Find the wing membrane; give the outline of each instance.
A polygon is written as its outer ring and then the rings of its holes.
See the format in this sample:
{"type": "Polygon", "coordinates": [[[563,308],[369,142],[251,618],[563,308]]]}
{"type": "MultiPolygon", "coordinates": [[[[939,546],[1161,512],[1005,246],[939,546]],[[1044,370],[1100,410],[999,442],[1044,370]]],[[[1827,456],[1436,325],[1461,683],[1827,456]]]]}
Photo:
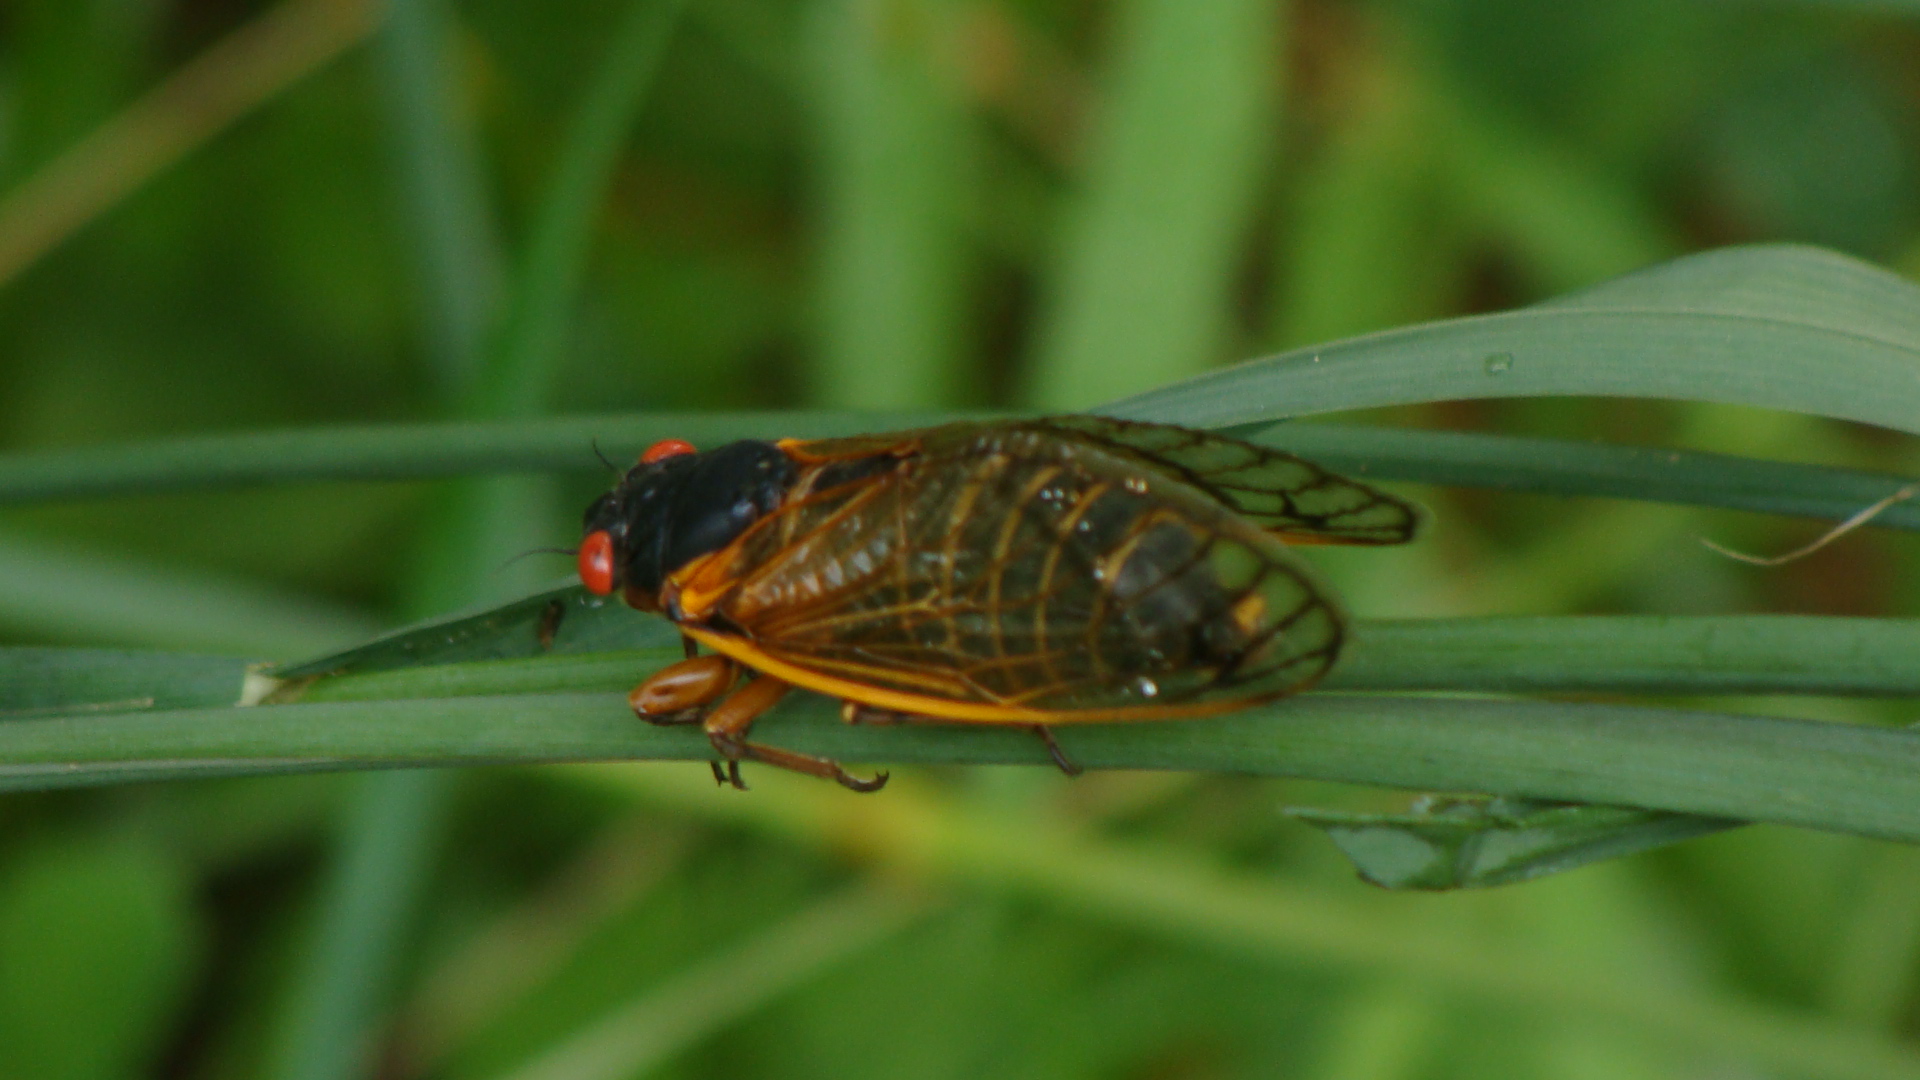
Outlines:
{"type": "Polygon", "coordinates": [[[1422,515],[1416,506],[1289,453],[1206,431],[1087,415],[1068,415],[1023,422],[1066,439],[1090,445],[1198,489],[1265,529],[1295,543],[1398,544],[1413,539],[1422,515]]]}
{"type": "Polygon", "coordinates": [[[1219,711],[1301,690],[1329,668],[1342,642],[1344,622],[1327,592],[1281,540],[1235,509],[1189,483],[1141,484],[1141,451],[1125,446],[1118,452],[1045,426],[959,425],[917,433],[918,451],[885,471],[796,500],[750,529],[730,550],[683,583],[683,595],[711,598],[696,618],[739,633],[702,639],[827,693],[950,718],[1018,722],[1148,718],[1219,711]]]}

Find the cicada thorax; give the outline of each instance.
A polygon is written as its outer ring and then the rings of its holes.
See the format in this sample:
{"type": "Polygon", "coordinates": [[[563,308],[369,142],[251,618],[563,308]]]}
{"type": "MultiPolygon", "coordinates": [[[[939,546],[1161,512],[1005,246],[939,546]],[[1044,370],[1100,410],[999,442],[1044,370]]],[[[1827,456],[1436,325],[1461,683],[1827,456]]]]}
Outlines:
{"type": "Polygon", "coordinates": [[[1298,690],[1330,666],[1341,640],[1341,618],[1280,541],[1213,501],[1165,477],[1144,478],[1130,463],[1011,425],[941,428],[922,433],[915,451],[804,466],[781,510],[685,576],[673,575],[689,617],[736,629],[763,651],[843,683],[975,706],[942,713],[952,718],[1010,719],[1044,711],[1050,720],[1139,718],[1224,707],[1298,690]]]}

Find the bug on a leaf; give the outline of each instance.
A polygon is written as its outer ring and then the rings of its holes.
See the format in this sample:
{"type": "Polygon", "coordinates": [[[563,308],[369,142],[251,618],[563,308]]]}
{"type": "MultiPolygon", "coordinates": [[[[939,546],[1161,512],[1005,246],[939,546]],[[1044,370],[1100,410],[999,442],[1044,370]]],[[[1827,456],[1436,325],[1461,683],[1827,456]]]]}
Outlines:
{"type": "Polygon", "coordinates": [[[1333,665],[1346,637],[1346,619],[1337,601],[1290,544],[1396,544],[1412,539],[1422,515],[1412,504],[1283,452],[1206,431],[1088,416],[1057,416],[821,440],[740,441],[703,453],[676,439],[658,443],[588,510],[577,562],[586,588],[672,620],[686,639],[688,657],[644,681],[628,697],[637,715],[656,723],[701,723],[716,753],[715,776],[740,787],[739,762],[760,761],[874,791],[887,777],[855,778],[834,761],[749,741],[750,725],[794,686],[840,698],[848,721],[905,719],[1032,726],[1064,769],[1075,771],[1047,732],[1051,724],[1191,718],[1235,710],[1307,689],[1333,665]]]}

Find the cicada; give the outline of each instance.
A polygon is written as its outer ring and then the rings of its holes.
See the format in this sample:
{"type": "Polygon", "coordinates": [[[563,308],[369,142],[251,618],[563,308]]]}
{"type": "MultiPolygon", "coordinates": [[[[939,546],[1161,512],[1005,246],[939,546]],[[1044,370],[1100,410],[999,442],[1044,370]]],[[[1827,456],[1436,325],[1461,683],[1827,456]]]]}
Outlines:
{"type": "Polygon", "coordinates": [[[1074,771],[1047,731],[1051,724],[1199,717],[1243,708],[1309,688],[1339,657],[1348,624],[1336,599],[1289,546],[1296,543],[1395,544],[1412,539],[1421,515],[1414,505],[1286,453],[1205,431],[1087,416],[1057,416],[821,440],[739,441],[704,453],[677,439],[659,443],[587,510],[578,567],[586,588],[672,620],[684,635],[688,656],[638,685],[628,700],[650,722],[700,722],[716,753],[715,776],[740,787],[739,762],[758,760],[873,791],[887,778],[857,779],[835,762],[749,741],[749,726],[794,686],[842,699],[844,717],[1028,725],[1045,737],[1060,767],[1074,771]]]}

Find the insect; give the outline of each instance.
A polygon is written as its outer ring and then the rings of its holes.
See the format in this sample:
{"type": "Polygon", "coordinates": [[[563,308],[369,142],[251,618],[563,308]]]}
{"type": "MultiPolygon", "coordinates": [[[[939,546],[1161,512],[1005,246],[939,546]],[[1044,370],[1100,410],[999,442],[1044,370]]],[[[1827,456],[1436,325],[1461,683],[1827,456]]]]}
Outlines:
{"type": "Polygon", "coordinates": [[[1198,717],[1237,709],[1307,689],[1332,666],[1344,642],[1346,617],[1290,543],[1395,544],[1412,539],[1421,516],[1416,506],[1289,454],[1205,431],[1087,416],[1056,416],[812,441],[740,441],[703,453],[676,439],[659,443],[587,510],[577,566],[586,588],[672,620],[682,633],[688,656],[641,683],[628,698],[638,716],[656,723],[701,723],[716,753],[715,778],[741,788],[739,762],[759,761],[875,791],[887,777],[857,778],[833,761],[748,741],[750,725],[795,686],[840,698],[848,721],[909,719],[1032,726],[1065,771],[1076,771],[1051,739],[1049,724],[1198,717]]]}

